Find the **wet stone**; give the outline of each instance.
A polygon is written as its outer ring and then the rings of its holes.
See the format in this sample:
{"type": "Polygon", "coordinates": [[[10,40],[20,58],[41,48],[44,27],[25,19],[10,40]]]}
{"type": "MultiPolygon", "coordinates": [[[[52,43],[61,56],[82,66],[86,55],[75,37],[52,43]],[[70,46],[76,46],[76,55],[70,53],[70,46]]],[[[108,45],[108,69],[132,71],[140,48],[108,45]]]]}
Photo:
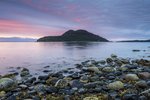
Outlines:
{"type": "Polygon", "coordinates": [[[74,80],[69,83],[72,88],[76,88],[74,87],[78,88],[82,88],[83,87],[83,83],[78,80],[74,80]]]}
{"type": "Polygon", "coordinates": [[[50,77],[47,75],[42,75],[44,76],[39,76],[38,79],[42,80],[46,80],[50,77]]]}
{"type": "Polygon", "coordinates": [[[138,100],[138,97],[140,97],[136,94],[126,94],[123,96],[123,100],[138,100]]]}

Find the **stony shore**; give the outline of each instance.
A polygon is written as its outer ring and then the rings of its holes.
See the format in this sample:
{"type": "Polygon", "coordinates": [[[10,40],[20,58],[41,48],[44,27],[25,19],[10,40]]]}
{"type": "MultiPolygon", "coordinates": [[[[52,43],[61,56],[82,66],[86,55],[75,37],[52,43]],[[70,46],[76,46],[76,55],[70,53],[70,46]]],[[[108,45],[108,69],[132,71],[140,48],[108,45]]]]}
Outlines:
{"type": "MultiPolygon", "coordinates": [[[[76,64],[74,68],[69,68],[55,73],[53,72],[48,72],[48,70],[46,75],[41,75],[37,77],[31,75],[31,70],[30,70],[26,68],[17,68],[21,71],[18,73],[12,73],[1,76],[0,77],[0,100],[150,100],[150,60],[138,59],[130,59],[120,58],[113,54],[108,58],[107,59],[98,61],[92,60],[90,60],[76,64]],[[20,79],[17,78],[19,75],[20,79]]],[[[44,67],[48,69],[48,66],[44,67]]]]}

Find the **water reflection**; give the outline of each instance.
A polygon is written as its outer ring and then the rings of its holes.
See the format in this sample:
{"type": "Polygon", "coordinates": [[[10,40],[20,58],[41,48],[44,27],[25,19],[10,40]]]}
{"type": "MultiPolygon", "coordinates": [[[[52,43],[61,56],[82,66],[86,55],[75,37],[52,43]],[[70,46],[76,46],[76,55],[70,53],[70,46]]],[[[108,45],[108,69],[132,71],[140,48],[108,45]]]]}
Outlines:
{"type": "Polygon", "coordinates": [[[9,67],[19,67],[17,66],[25,67],[29,67],[29,68],[34,70],[38,69],[38,70],[43,68],[43,66],[50,65],[53,70],[58,70],[65,67],[74,67],[73,64],[82,61],[92,58],[98,60],[103,59],[109,56],[110,56],[110,54],[114,53],[120,56],[121,57],[142,58],[143,56],[148,57],[150,49],[149,47],[149,43],[123,43],[103,42],[47,42],[41,43],[43,42],[38,43],[36,42],[24,43],[26,42],[18,43],[14,43],[8,42],[6,43],[2,42],[4,43],[0,43],[0,66],[1,70],[0,73],[3,73],[6,68],[9,67]],[[139,52],[132,52],[133,49],[137,49],[142,50],[139,52]],[[145,50],[147,51],[142,51],[145,50]]]}

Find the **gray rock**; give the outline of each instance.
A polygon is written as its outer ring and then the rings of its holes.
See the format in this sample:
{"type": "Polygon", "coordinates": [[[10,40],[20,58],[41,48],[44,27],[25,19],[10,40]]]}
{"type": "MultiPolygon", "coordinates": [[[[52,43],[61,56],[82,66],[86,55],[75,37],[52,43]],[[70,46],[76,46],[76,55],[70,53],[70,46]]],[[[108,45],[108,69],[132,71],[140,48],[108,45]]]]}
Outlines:
{"type": "Polygon", "coordinates": [[[135,81],[139,80],[139,77],[135,74],[126,74],[125,77],[126,80],[129,81],[135,81]]]}
{"type": "Polygon", "coordinates": [[[46,80],[50,77],[47,75],[42,75],[38,77],[38,79],[42,80],[46,80]]]}
{"type": "Polygon", "coordinates": [[[111,58],[117,58],[117,55],[113,54],[111,54],[111,58]]]}
{"type": "Polygon", "coordinates": [[[15,85],[16,85],[14,81],[12,79],[8,78],[1,78],[0,81],[0,91],[7,91],[12,89],[12,87],[13,89],[15,85]]]}
{"type": "Polygon", "coordinates": [[[46,93],[46,86],[42,84],[38,84],[40,85],[37,85],[33,88],[35,89],[37,93],[43,93],[41,94],[46,93]]]}
{"type": "Polygon", "coordinates": [[[106,61],[108,63],[112,63],[113,62],[112,58],[107,58],[106,61]]]}
{"type": "Polygon", "coordinates": [[[138,98],[139,96],[135,94],[126,94],[123,96],[123,100],[138,100],[138,98]]]}
{"type": "Polygon", "coordinates": [[[102,73],[99,69],[98,67],[88,67],[87,71],[88,70],[92,72],[94,72],[100,74],[102,73]]]}
{"type": "Polygon", "coordinates": [[[80,82],[87,83],[89,80],[87,76],[88,75],[84,75],[80,78],[80,82]]]}
{"type": "Polygon", "coordinates": [[[144,81],[139,81],[135,83],[135,86],[139,88],[146,88],[147,86],[147,85],[146,81],[142,80],[144,81]]]}
{"type": "Polygon", "coordinates": [[[69,83],[72,88],[78,88],[78,89],[83,87],[83,83],[82,83],[78,80],[73,80],[70,82],[69,83]]]}
{"type": "Polygon", "coordinates": [[[108,84],[108,88],[114,90],[118,90],[124,88],[124,84],[120,81],[115,81],[115,82],[108,84]]]}
{"type": "Polygon", "coordinates": [[[29,70],[27,68],[23,68],[21,71],[20,76],[23,77],[31,75],[30,74],[29,70]]]}
{"type": "Polygon", "coordinates": [[[107,72],[111,72],[115,71],[113,67],[104,67],[102,70],[102,71],[107,72]]]}
{"type": "Polygon", "coordinates": [[[18,86],[23,89],[27,89],[29,87],[26,85],[22,84],[18,86]]]}
{"type": "Polygon", "coordinates": [[[144,79],[150,79],[150,73],[148,72],[142,72],[138,74],[139,78],[144,79]]]}
{"type": "Polygon", "coordinates": [[[64,87],[68,86],[68,81],[64,79],[60,79],[55,83],[55,87],[60,88],[66,88],[64,87]]]}

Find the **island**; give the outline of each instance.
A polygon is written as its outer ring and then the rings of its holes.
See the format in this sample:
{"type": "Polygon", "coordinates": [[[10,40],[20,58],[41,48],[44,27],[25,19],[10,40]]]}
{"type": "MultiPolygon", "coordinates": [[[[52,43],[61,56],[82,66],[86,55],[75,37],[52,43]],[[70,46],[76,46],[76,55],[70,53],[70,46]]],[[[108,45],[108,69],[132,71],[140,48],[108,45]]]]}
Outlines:
{"type": "Polygon", "coordinates": [[[120,42],[150,42],[150,39],[146,40],[131,40],[119,41],[120,42]]]}
{"type": "Polygon", "coordinates": [[[108,40],[104,38],[89,32],[85,30],[79,30],[73,31],[75,30],[70,30],[66,32],[60,36],[49,36],[43,37],[37,40],[37,42],[56,42],[71,41],[94,41],[97,42],[95,41],[102,42],[108,42],[108,40]]]}

